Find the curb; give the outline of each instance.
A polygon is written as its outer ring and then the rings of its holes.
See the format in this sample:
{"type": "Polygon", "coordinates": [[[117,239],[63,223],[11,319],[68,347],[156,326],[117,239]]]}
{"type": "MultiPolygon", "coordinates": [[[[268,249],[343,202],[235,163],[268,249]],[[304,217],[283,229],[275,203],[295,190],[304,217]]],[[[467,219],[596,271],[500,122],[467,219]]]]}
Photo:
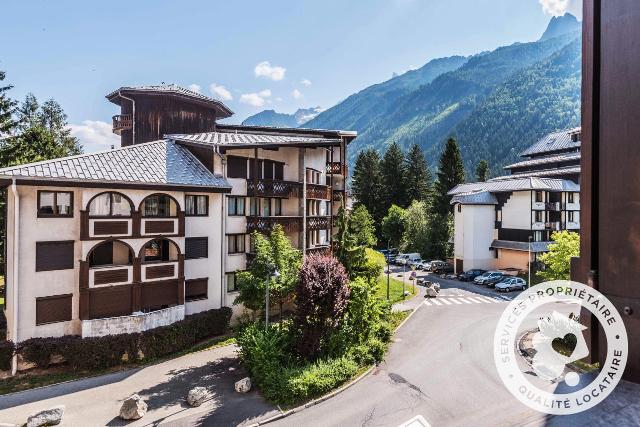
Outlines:
{"type": "MultiPolygon", "coordinates": [[[[327,400],[341,393],[359,382],[369,375],[378,365],[376,364],[371,366],[363,373],[350,382],[335,390],[327,394],[292,409],[282,412],[282,409],[278,406],[281,413],[273,416],[265,420],[259,421],[256,423],[248,425],[247,427],[255,427],[271,423],[287,417],[294,414],[302,411],[307,408],[314,406],[327,400]]],[[[420,304],[414,308],[408,316],[395,328],[394,333],[398,331],[413,315],[423,304],[420,304]]]]}

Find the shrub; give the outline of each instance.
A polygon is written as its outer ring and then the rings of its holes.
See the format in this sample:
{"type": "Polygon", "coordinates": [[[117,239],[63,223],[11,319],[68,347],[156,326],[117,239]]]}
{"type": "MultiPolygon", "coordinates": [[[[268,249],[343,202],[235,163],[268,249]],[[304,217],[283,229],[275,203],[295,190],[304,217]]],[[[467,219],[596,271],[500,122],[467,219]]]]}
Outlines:
{"type": "Polygon", "coordinates": [[[0,370],[9,370],[11,367],[11,360],[14,354],[14,343],[10,341],[2,341],[0,344],[0,370]]]}
{"type": "Polygon", "coordinates": [[[60,346],[62,338],[32,338],[22,342],[18,345],[17,352],[27,361],[35,364],[39,368],[44,369],[48,368],[54,355],[59,353],[60,346]]]}
{"type": "Polygon", "coordinates": [[[324,360],[320,360],[298,369],[289,370],[286,382],[286,389],[287,395],[282,397],[284,402],[290,403],[315,397],[330,391],[347,381],[357,373],[359,366],[355,361],[347,357],[341,357],[336,359],[324,360]]]}

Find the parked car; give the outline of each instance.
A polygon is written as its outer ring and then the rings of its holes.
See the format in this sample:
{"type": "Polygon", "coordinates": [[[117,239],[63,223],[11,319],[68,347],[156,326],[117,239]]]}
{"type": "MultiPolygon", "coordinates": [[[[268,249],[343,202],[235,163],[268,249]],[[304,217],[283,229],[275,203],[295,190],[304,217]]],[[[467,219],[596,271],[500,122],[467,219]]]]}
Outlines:
{"type": "Polygon", "coordinates": [[[407,253],[409,254],[404,254],[405,256],[400,260],[399,264],[402,265],[408,265],[409,263],[410,262],[418,260],[421,260],[421,257],[419,253],[407,253]]]}
{"type": "Polygon", "coordinates": [[[453,273],[454,269],[453,265],[452,265],[448,263],[444,262],[442,263],[438,263],[433,271],[434,273],[439,274],[444,274],[453,273]]]}
{"type": "Polygon", "coordinates": [[[504,278],[499,282],[495,284],[495,290],[503,292],[509,292],[513,290],[522,290],[526,289],[526,283],[524,279],[516,277],[511,277],[509,276],[504,278]]]}
{"type": "Polygon", "coordinates": [[[416,268],[417,270],[428,271],[428,267],[427,267],[429,263],[428,262],[423,260],[424,261],[422,261],[416,265],[416,268]]]}
{"type": "Polygon", "coordinates": [[[422,264],[423,260],[421,259],[417,259],[415,260],[409,260],[407,263],[407,265],[417,270],[419,265],[422,264]]]}
{"type": "Polygon", "coordinates": [[[486,271],[487,270],[479,269],[472,269],[467,271],[460,274],[459,274],[458,278],[459,280],[468,282],[472,281],[477,277],[485,273],[486,271]]]}
{"type": "Polygon", "coordinates": [[[474,279],[474,283],[481,285],[486,285],[491,287],[501,280],[504,276],[503,272],[495,271],[489,271],[479,276],[474,279]]]}
{"type": "Polygon", "coordinates": [[[393,263],[399,252],[395,249],[381,249],[377,251],[379,252],[385,256],[385,258],[389,264],[393,263]]]}
{"type": "Polygon", "coordinates": [[[406,262],[406,257],[407,259],[408,254],[401,253],[397,255],[394,260],[394,264],[399,265],[403,265],[403,261],[406,262]]]}
{"type": "Polygon", "coordinates": [[[447,263],[446,262],[438,260],[434,260],[430,262],[430,271],[435,272],[437,272],[436,271],[438,267],[443,265],[447,263]]]}

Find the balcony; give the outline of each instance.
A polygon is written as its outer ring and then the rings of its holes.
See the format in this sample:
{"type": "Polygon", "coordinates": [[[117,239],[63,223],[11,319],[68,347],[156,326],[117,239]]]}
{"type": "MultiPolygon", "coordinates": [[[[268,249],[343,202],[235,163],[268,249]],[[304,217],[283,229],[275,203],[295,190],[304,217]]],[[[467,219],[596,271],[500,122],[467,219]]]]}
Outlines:
{"type": "Polygon", "coordinates": [[[547,225],[543,222],[534,222],[532,225],[531,229],[534,230],[544,230],[546,226],[547,225]]]}
{"type": "Polygon", "coordinates": [[[580,228],[580,223],[578,222],[572,221],[574,222],[567,222],[565,228],[568,230],[579,230],[580,228]]]}
{"type": "Polygon", "coordinates": [[[306,254],[311,254],[328,255],[331,253],[331,249],[330,245],[320,245],[315,247],[307,248],[306,250],[306,254]]]}
{"type": "Polygon", "coordinates": [[[307,219],[307,230],[325,230],[329,229],[330,225],[330,218],[332,217],[326,216],[308,216],[307,219]]]}
{"type": "Polygon", "coordinates": [[[255,181],[251,179],[247,179],[247,195],[250,197],[280,197],[284,198],[293,197],[300,197],[302,193],[302,184],[297,182],[277,180],[268,180],[262,179],[255,181]]]}
{"type": "Polygon", "coordinates": [[[557,231],[561,230],[560,229],[560,223],[559,221],[555,221],[553,222],[545,222],[544,225],[546,230],[557,231]]]}
{"type": "Polygon", "coordinates": [[[83,338],[90,337],[95,337],[128,333],[140,333],[161,326],[166,326],[184,319],[185,315],[185,308],[183,304],[174,306],[146,313],[138,312],[128,315],[86,320],[82,320],[81,325],[83,338]]]}
{"type": "Polygon", "coordinates": [[[155,262],[147,264],[142,264],[141,273],[141,281],[154,281],[172,279],[177,279],[179,274],[179,261],[172,261],[168,262],[155,262]]]}
{"type": "Polygon", "coordinates": [[[546,208],[546,203],[544,202],[538,202],[534,201],[533,203],[532,201],[532,210],[545,210],[546,208]]]}
{"type": "Polygon", "coordinates": [[[341,202],[344,194],[345,195],[348,197],[348,193],[341,189],[333,189],[333,202],[341,202]]]}
{"type": "Polygon", "coordinates": [[[550,211],[559,211],[561,210],[561,206],[560,202],[553,202],[549,203],[545,203],[545,210],[550,211]]]}
{"type": "Polygon", "coordinates": [[[336,174],[346,176],[347,174],[347,165],[340,162],[328,162],[326,166],[326,173],[331,174],[336,174]]]}
{"type": "Polygon", "coordinates": [[[184,211],[180,211],[177,217],[141,217],[140,232],[141,236],[152,236],[156,235],[171,236],[184,236],[185,220],[185,216],[184,211]]]}
{"type": "Polygon", "coordinates": [[[250,232],[256,231],[261,233],[265,233],[271,231],[275,225],[281,225],[285,232],[293,233],[302,231],[302,217],[298,216],[285,216],[261,217],[249,216],[247,219],[247,232],[252,233],[250,232]]]}
{"type": "Polygon", "coordinates": [[[313,199],[330,200],[331,196],[330,187],[325,185],[313,184],[306,184],[306,197],[309,199],[313,199]]]}
{"type": "Polygon", "coordinates": [[[133,280],[133,265],[111,265],[113,266],[95,267],[89,269],[89,288],[112,285],[130,284],[133,280]]]}
{"type": "Polygon", "coordinates": [[[112,130],[114,134],[121,135],[122,131],[129,130],[133,128],[133,119],[131,114],[125,114],[123,115],[114,115],[112,118],[112,130]]]}

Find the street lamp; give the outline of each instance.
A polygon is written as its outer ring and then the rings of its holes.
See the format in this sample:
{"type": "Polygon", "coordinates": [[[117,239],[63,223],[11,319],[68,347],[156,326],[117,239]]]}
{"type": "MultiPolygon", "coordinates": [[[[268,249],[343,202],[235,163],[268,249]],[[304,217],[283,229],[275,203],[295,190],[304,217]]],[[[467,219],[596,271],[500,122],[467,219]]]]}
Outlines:
{"type": "Polygon", "coordinates": [[[280,275],[280,274],[277,269],[273,265],[269,278],[266,283],[265,296],[265,329],[268,333],[269,315],[269,285],[271,280],[275,278],[276,280],[280,275]]]}
{"type": "Polygon", "coordinates": [[[387,299],[389,302],[390,298],[390,248],[390,240],[388,240],[387,251],[386,257],[387,265],[387,299]]]}
{"type": "Polygon", "coordinates": [[[530,234],[528,237],[528,281],[527,288],[531,287],[531,247],[532,237],[530,234]]]}

